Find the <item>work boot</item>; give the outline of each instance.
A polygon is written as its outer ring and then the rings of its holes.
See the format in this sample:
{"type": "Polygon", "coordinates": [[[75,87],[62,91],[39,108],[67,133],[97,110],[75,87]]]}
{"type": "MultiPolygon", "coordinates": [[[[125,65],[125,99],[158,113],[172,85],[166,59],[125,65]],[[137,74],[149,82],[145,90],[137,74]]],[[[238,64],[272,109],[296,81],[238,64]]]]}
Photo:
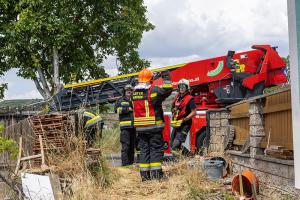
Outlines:
{"type": "Polygon", "coordinates": [[[140,171],[140,173],[142,181],[146,181],[151,180],[150,173],[150,171],[140,171]]]}
{"type": "Polygon", "coordinates": [[[163,169],[159,169],[157,170],[152,170],[150,171],[151,179],[161,180],[163,178],[164,174],[162,170],[163,169]]]}

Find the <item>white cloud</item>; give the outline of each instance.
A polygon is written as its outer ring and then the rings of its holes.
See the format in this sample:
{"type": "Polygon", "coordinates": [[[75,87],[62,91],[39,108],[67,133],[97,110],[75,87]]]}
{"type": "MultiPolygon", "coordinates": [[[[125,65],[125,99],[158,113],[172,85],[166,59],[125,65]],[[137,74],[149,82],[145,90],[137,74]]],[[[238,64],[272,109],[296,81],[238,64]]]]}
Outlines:
{"type": "Polygon", "coordinates": [[[207,1],[201,0],[169,0],[152,2],[152,0],[146,0],[145,2],[149,9],[148,17],[157,28],[153,31],[146,33],[141,45],[140,50],[142,56],[147,58],[158,57],[179,57],[197,54],[206,58],[223,55],[230,49],[235,50],[248,49],[254,44],[263,43],[267,43],[278,46],[283,55],[287,55],[288,49],[288,38],[286,1],[278,0],[266,0],[262,2],[261,0],[242,1],[238,0],[213,0],[207,1]]]}
{"type": "MultiPolygon", "coordinates": [[[[194,61],[219,56],[226,55],[228,50],[249,50],[253,44],[270,44],[278,47],[279,53],[283,56],[288,56],[288,30],[286,1],[282,0],[208,0],[144,0],[148,10],[147,17],[156,27],[153,31],[145,33],[139,49],[142,58],[150,60],[151,64],[154,68],[194,61]]],[[[9,88],[6,98],[35,98],[40,97],[32,81],[19,78],[16,75],[16,70],[12,70],[5,76],[4,81],[9,83],[9,88]]],[[[117,65],[115,56],[110,56],[103,64],[107,73],[113,76],[117,74],[117,65]]]]}
{"type": "Polygon", "coordinates": [[[202,58],[198,55],[189,55],[191,56],[181,57],[160,57],[152,58],[150,59],[151,63],[151,68],[158,68],[172,65],[177,64],[182,64],[188,62],[196,61],[201,59],[202,58]]]}

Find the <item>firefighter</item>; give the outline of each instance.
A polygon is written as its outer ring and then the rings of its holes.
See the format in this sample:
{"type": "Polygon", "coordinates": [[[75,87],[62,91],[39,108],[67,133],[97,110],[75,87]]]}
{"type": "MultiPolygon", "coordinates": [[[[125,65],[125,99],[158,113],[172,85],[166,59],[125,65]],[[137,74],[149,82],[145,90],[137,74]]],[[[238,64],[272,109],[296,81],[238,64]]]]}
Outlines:
{"type": "Polygon", "coordinates": [[[102,119],[99,115],[95,115],[94,113],[85,111],[83,114],[84,126],[84,130],[85,138],[89,147],[92,146],[93,141],[95,141],[96,134],[97,130],[97,126],[101,125],[100,126],[102,131],[103,122],[102,119]]]}
{"type": "Polygon", "coordinates": [[[136,145],[136,133],[135,129],[133,125],[133,116],[132,99],[132,95],[133,89],[132,85],[128,84],[129,85],[125,85],[124,90],[123,97],[117,100],[116,104],[115,105],[115,112],[119,114],[119,120],[121,133],[120,136],[120,141],[122,146],[121,150],[121,154],[122,166],[125,166],[132,165],[134,161],[134,152],[136,145]]]}
{"type": "Polygon", "coordinates": [[[190,90],[189,81],[185,79],[181,79],[178,83],[178,89],[179,93],[178,94],[175,98],[172,104],[172,118],[171,125],[173,128],[171,139],[171,146],[172,150],[181,149],[182,147],[182,143],[184,143],[186,139],[187,135],[190,130],[192,123],[192,117],[196,115],[196,105],[193,97],[190,93],[190,90]]]}
{"type": "Polygon", "coordinates": [[[163,84],[162,87],[154,86],[151,85],[153,77],[152,73],[149,69],[145,68],[139,73],[138,78],[139,83],[135,86],[133,96],[134,120],[134,125],[138,134],[139,138],[139,146],[141,151],[140,156],[140,174],[143,181],[153,179],[161,179],[163,176],[162,166],[161,163],[163,156],[163,140],[162,133],[164,126],[162,103],[172,92],[172,82],[170,81],[169,72],[165,71],[160,74],[163,80],[163,84]]]}

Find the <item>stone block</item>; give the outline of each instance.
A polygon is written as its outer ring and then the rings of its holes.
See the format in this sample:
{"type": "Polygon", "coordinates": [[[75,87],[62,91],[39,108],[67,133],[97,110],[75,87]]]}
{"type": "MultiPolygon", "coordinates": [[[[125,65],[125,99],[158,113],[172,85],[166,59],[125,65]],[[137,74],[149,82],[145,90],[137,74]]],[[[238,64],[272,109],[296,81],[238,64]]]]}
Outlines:
{"type": "Polygon", "coordinates": [[[259,114],[252,114],[250,115],[249,124],[252,125],[256,125],[254,126],[263,125],[263,116],[262,116],[259,114]]]}
{"type": "Polygon", "coordinates": [[[263,149],[254,147],[250,147],[250,157],[253,158],[256,156],[254,155],[263,155],[263,149]]]}
{"type": "Polygon", "coordinates": [[[294,174],[294,166],[288,166],[288,178],[290,179],[294,179],[295,175],[294,174]]]}
{"type": "Polygon", "coordinates": [[[216,112],[215,117],[216,119],[220,119],[221,117],[221,112],[216,112]]]}
{"type": "Polygon", "coordinates": [[[213,129],[211,126],[210,131],[210,135],[211,137],[215,135],[216,135],[216,128],[213,127],[213,129]]]}
{"type": "Polygon", "coordinates": [[[265,134],[264,127],[262,126],[250,126],[250,128],[249,132],[250,136],[258,136],[262,137],[266,135],[265,134]]]}
{"type": "Polygon", "coordinates": [[[225,111],[222,111],[221,114],[221,119],[228,119],[229,117],[229,112],[225,111]]]}
{"type": "Polygon", "coordinates": [[[221,126],[221,122],[222,121],[218,120],[214,119],[216,120],[210,120],[210,127],[220,127],[221,126]]]}
{"type": "Polygon", "coordinates": [[[249,108],[249,112],[250,116],[252,114],[261,114],[262,112],[262,105],[260,103],[256,102],[254,103],[250,103],[249,108]]]}
{"type": "Polygon", "coordinates": [[[215,151],[218,152],[222,152],[220,153],[224,152],[224,145],[222,144],[217,144],[216,147],[215,151]]]}
{"type": "Polygon", "coordinates": [[[260,147],[260,145],[261,141],[265,138],[263,137],[256,136],[252,136],[251,135],[250,140],[249,146],[252,147],[260,147]]]}
{"type": "Polygon", "coordinates": [[[224,132],[222,128],[220,127],[215,128],[216,132],[215,130],[215,133],[216,136],[220,136],[224,135],[224,132]]]}
{"type": "Polygon", "coordinates": [[[229,120],[227,119],[221,119],[221,126],[224,127],[229,125],[229,120]]]}
{"type": "Polygon", "coordinates": [[[210,112],[210,120],[215,119],[216,118],[215,113],[216,112],[210,112]]]}
{"type": "Polygon", "coordinates": [[[223,144],[224,142],[223,143],[224,139],[224,138],[225,137],[216,135],[210,138],[210,139],[212,143],[219,144],[223,144]]]}
{"type": "Polygon", "coordinates": [[[212,143],[210,143],[209,146],[209,150],[210,152],[214,152],[215,150],[216,144],[212,143]]]}

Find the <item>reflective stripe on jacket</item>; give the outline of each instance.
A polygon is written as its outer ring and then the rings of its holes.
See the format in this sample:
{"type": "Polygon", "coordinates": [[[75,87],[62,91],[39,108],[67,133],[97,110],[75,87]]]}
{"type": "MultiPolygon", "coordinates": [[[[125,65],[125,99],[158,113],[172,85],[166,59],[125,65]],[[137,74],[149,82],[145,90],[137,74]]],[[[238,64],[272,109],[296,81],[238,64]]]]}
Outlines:
{"type": "Polygon", "coordinates": [[[119,114],[119,121],[120,127],[121,129],[126,128],[133,128],[133,117],[132,104],[131,99],[127,99],[126,97],[122,97],[118,99],[115,105],[115,112],[119,114]]]}

